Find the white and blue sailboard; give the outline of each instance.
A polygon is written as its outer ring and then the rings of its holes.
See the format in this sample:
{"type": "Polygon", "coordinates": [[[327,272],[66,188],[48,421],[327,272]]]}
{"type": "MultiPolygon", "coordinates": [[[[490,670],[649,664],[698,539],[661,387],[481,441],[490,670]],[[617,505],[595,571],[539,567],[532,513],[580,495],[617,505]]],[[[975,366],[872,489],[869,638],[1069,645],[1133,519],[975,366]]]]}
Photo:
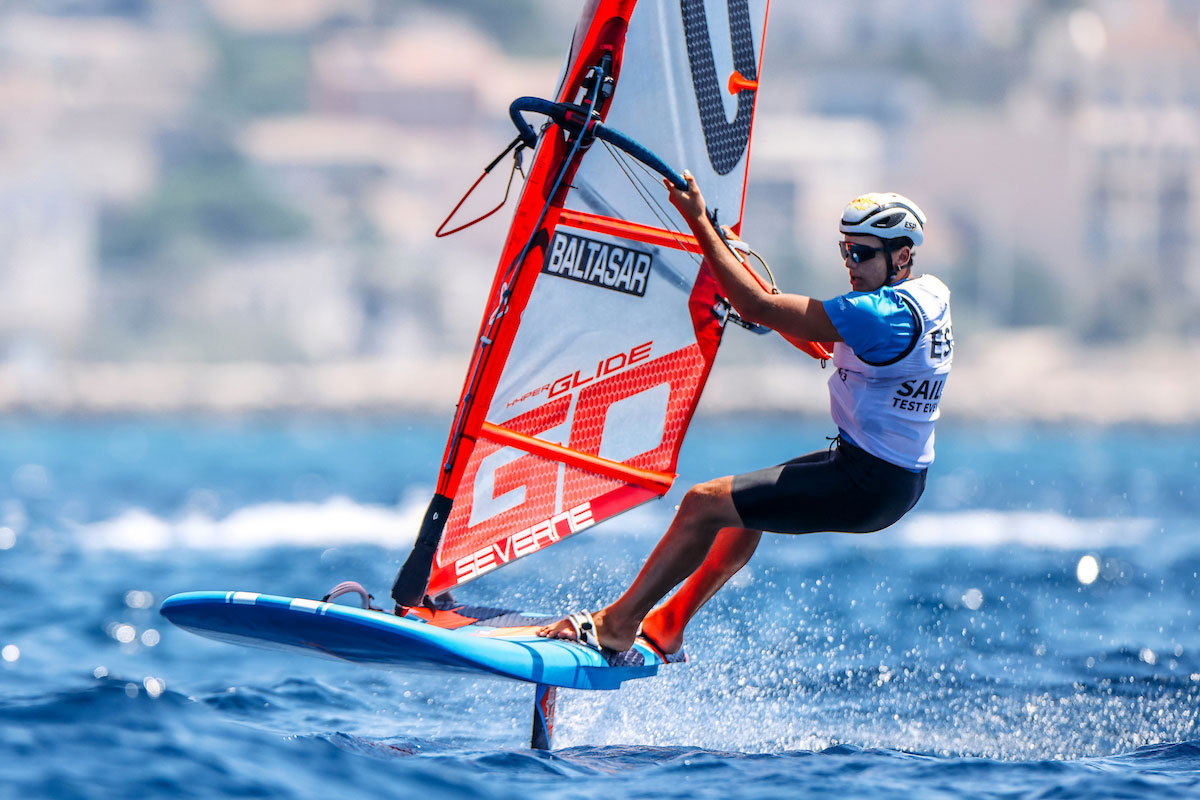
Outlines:
{"type": "MultiPolygon", "coordinates": [[[[207,592],[178,593],[165,601],[160,612],[175,625],[208,638],[255,647],[313,655],[383,669],[491,676],[561,688],[600,690],[618,689],[624,681],[654,676],[667,659],[642,639],[626,652],[602,651],[570,641],[537,637],[532,628],[553,620],[493,609],[457,609],[482,615],[480,620],[450,630],[417,617],[407,617],[335,603],[246,592],[207,592]]],[[[670,661],[683,660],[671,655],[670,661]]]]}
{"type": "Polygon", "coordinates": [[[184,629],[225,641],[324,656],[375,667],[461,672],[537,683],[533,744],[548,748],[555,688],[613,689],[628,680],[653,676],[668,659],[642,641],[623,654],[603,653],[580,644],[537,638],[528,620],[446,608],[449,591],[667,492],[674,481],[679,451],[731,314],[691,234],[664,197],[662,177],[682,186],[679,170],[691,169],[723,223],[740,230],[768,0],[589,0],[585,4],[553,99],[518,98],[509,110],[520,134],[508,149],[532,149],[534,156],[499,260],[430,503],[411,553],[391,588],[398,615],[317,601],[242,592],[191,592],[166,599],[161,613],[184,629]]]}

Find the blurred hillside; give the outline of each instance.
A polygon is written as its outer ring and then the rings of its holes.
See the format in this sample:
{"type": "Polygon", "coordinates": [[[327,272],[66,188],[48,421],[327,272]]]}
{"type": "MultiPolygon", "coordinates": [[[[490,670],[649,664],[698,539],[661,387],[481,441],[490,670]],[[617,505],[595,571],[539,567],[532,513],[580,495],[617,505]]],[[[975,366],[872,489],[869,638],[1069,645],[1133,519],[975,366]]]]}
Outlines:
{"type": "MultiPolygon", "coordinates": [[[[512,136],[505,109],[513,97],[552,91],[580,6],[564,0],[192,0],[34,0],[0,6],[0,311],[0,407],[34,410],[422,406],[452,406],[507,220],[506,212],[447,240],[432,232],[480,170],[512,136]]],[[[836,248],[836,218],[849,198],[872,189],[899,190],[920,202],[931,220],[919,264],[953,286],[961,368],[954,383],[966,413],[994,414],[989,397],[1021,416],[1196,419],[1188,365],[1200,363],[1200,48],[1200,0],[810,0],[774,3],[769,27],[743,233],[771,260],[782,287],[825,297],[847,290],[836,248]],[[1129,398],[1130,370],[1149,349],[1167,366],[1147,370],[1140,398],[1129,398]],[[1101,384],[1087,388],[1062,376],[1080,368],[1101,384]],[[1033,373],[1044,376],[1037,393],[1018,386],[1033,373]]],[[[730,334],[722,368],[753,371],[762,360],[762,341],[730,334]]],[[[786,408],[798,395],[819,412],[821,385],[807,370],[766,401],[786,408]]],[[[713,385],[713,407],[739,407],[738,397],[713,385]]],[[[487,200],[503,191],[499,176],[480,190],[487,200]]]]}

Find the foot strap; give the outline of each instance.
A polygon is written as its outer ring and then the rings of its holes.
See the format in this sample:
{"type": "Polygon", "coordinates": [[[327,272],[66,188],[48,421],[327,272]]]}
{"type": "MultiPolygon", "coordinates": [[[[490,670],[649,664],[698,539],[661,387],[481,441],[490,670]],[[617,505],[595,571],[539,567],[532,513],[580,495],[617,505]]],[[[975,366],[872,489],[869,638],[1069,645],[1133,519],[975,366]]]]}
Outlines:
{"type": "Polygon", "coordinates": [[[668,664],[675,663],[682,663],[688,660],[685,652],[681,649],[673,653],[667,653],[663,647],[640,627],[636,635],[638,639],[640,639],[663,660],[663,662],[668,664]]]}
{"type": "Polygon", "coordinates": [[[567,619],[571,626],[579,643],[597,650],[601,650],[598,638],[595,622],[591,613],[587,611],[581,611],[570,614],[567,619]]]}
{"type": "Polygon", "coordinates": [[[372,604],[373,597],[360,583],[353,581],[344,581],[336,586],[322,598],[322,602],[329,602],[341,596],[348,594],[358,594],[361,598],[361,607],[370,610],[380,611],[381,609],[372,604]]]}

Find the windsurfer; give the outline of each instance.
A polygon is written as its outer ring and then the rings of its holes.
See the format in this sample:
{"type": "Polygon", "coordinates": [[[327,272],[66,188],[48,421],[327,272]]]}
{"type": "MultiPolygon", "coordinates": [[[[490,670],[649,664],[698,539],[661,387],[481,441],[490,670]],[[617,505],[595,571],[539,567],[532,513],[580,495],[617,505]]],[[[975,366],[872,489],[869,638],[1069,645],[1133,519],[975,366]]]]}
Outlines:
{"type": "Polygon", "coordinates": [[[915,505],[925,487],[927,469],[934,457],[934,429],[941,392],[952,361],[953,343],[948,288],[933,275],[912,276],[914,248],[923,242],[925,216],[914,203],[897,194],[871,193],[848,204],[840,222],[842,258],[850,276],[851,292],[823,302],[798,294],[773,294],[762,288],[721,239],[707,217],[705,201],[692,175],[684,173],[688,185],[682,190],[667,182],[671,201],[692,230],[724,296],[743,319],[771,328],[792,341],[832,342],[836,371],[829,380],[832,416],[839,432],[833,445],[774,467],[704,482],[687,491],[669,527],[630,587],[612,604],[593,614],[579,613],[541,629],[538,635],[579,640],[620,651],[628,649],[639,634],[667,655],[679,651],[690,618],[752,557],[764,531],[799,534],[823,531],[857,533],[876,532],[896,522],[915,505]],[[681,588],[662,605],[654,606],[682,581],[681,588]]]}

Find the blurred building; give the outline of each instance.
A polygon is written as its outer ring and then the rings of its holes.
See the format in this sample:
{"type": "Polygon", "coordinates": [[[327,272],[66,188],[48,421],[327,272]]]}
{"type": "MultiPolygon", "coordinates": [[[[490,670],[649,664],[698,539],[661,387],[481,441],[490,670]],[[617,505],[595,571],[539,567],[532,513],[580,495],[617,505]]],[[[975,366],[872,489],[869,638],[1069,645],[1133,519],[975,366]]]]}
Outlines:
{"type": "Polygon", "coordinates": [[[205,0],[205,5],[217,21],[233,30],[255,34],[305,33],[332,22],[343,21],[364,22],[371,19],[374,5],[373,0],[205,0]]]}
{"type": "Polygon", "coordinates": [[[96,299],[99,212],[103,203],[125,201],[146,192],[156,180],[154,137],[158,126],[179,112],[204,74],[207,56],[190,37],[118,18],[62,18],[23,13],[0,14],[0,331],[7,343],[30,342],[50,350],[69,349],[86,335],[96,299]]]}
{"type": "Polygon", "coordinates": [[[1200,17],[1195,4],[1172,4],[1162,0],[1145,0],[1134,5],[1111,3],[1073,12],[1066,20],[1066,37],[1080,55],[1067,70],[1054,63],[1052,53],[1043,53],[1047,90],[1073,105],[1073,139],[1088,160],[1081,195],[1086,212],[1080,240],[1085,258],[1085,277],[1111,294],[1092,297],[1092,331],[1121,339],[1151,327],[1200,334],[1200,81],[1200,17]]]}
{"type": "Polygon", "coordinates": [[[930,237],[921,253],[920,266],[947,276],[977,323],[1058,325],[1083,336],[1122,340],[1147,330],[1196,335],[1200,325],[1200,105],[1200,2],[1098,2],[1060,13],[1031,2],[926,2],[806,4],[775,18],[768,48],[763,111],[756,123],[747,227],[770,236],[787,258],[819,265],[802,284],[830,291],[826,235],[842,204],[865,189],[897,190],[913,196],[930,216],[930,237]],[[776,56],[770,44],[803,41],[776,56]],[[790,225],[795,234],[781,242],[774,229],[790,225]],[[799,79],[780,85],[780,71],[799,79]],[[814,58],[807,46],[827,52],[814,58]]]}
{"type": "MultiPolygon", "coordinates": [[[[470,27],[428,17],[402,28],[346,26],[314,44],[311,110],[304,115],[258,118],[246,125],[239,141],[243,154],[262,167],[315,222],[321,238],[360,252],[352,264],[358,280],[345,290],[356,292],[364,304],[363,333],[352,353],[376,354],[461,347],[475,333],[479,320],[461,310],[480,306],[498,256],[506,213],[480,227],[440,242],[432,235],[466,189],[511,136],[504,110],[514,96],[551,89],[558,65],[551,63],[513,61],[490,38],[470,27]]],[[[502,196],[508,165],[479,190],[493,204],[502,196]]],[[[464,209],[465,220],[481,205],[473,202],[464,209]]]]}
{"type": "MultiPolygon", "coordinates": [[[[482,168],[514,136],[505,110],[514,96],[552,92],[578,4],[525,0],[510,7],[367,0],[222,0],[88,4],[49,1],[0,9],[0,351],[28,342],[68,356],[323,359],[460,350],[472,336],[513,206],[449,240],[432,233],[482,168]],[[130,265],[99,251],[121,213],[152,229],[205,170],[196,152],[224,157],[245,187],[308,222],[302,233],[277,239],[228,236],[237,223],[204,206],[201,224],[130,265]],[[517,57],[513,29],[495,23],[522,8],[519,32],[537,31],[554,57],[517,57]]],[[[947,277],[973,325],[1054,325],[1077,334],[1122,339],[1147,330],[1200,334],[1200,54],[1200,0],[1096,0],[1052,4],[1032,0],[817,0],[773,5],[746,209],[746,233],[772,261],[784,287],[830,295],[846,288],[835,248],[836,217],[849,198],[872,189],[899,190],[919,201],[931,218],[919,265],[947,277]]],[[[507,164],[482,185],[459,219],[490,209],[503,193],[507,164]]]]}
{"type": "Polygon", "coordinates": [[[955,228],[946,261],[980,271],[974,285],[979,306],[997,309],[999,321],[1020,321],[1030,305],[1047,301],[1030,288],[1058,284],[1057,314],[1047,307],[1038,321],[1067,323],[1078,334],[1105,339],[1125,339],[1149,331],[1197,334],[1200,290],[1200,92],[1194,77],[1200,69],[1200,13],[1158,0],[1136,3],[1109,3],[1075,10],[1043,26],[1034,42],[1027,76],[1013,87],[1001,107],[967,113],[939,111],[920,123],[913,139],[923,153],[911,178],[929,188],[932,209],[955,228]]]}

